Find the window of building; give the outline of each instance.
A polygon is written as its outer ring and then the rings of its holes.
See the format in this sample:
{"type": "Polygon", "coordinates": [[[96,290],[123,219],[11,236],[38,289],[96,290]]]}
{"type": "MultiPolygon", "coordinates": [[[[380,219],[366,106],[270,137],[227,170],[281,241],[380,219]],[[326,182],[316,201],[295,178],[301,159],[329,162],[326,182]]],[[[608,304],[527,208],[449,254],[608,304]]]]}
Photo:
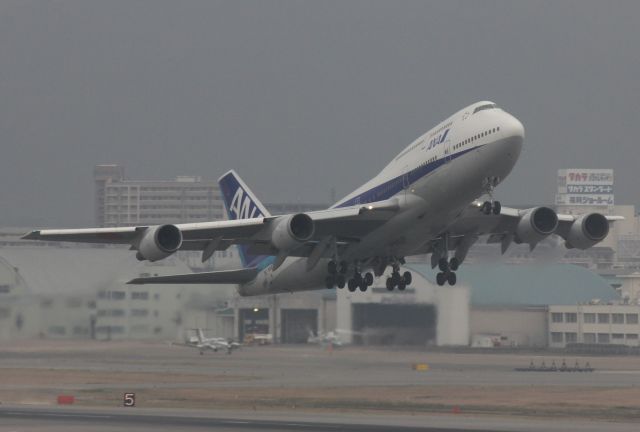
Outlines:
{"type": "Polygon", "coordinates": [[[126,295],[127,294],[123,291],[111,291],[111,299],[114,300],[121,300],[125,299],[126,295]]]}
{"type": "Polygon", "coordinates": [[[44,308],[48,308],[52,307],[53,303],[53,300],[51,299],[43,299],[41,302],[41,307],[44,308]]]}
{"type": "Polygon", "coordinates": [[[0,294],[8,294],[10,291],[11,290],[11,286],[7,284],[0,284],[0,294]]]}
{"type": "Polygon", "coordinates": [[[608,344],[610,341],[610,335],[606,333],[598,333],[597,336],[597,343],[602,344],[608,344]]]}
{"type": "Polygon", "coordinates": [[[609,314],[602,313],[598,313],[597,315],[597,319],[599,324],[607,324],[610,322],[609,318],[609,314]]]}
{"type": "Polygon", "coordinates": [[[596,341],[596,337],[595,333],[584,333],[583,337],[584,339],[584,343],[595,343],[596,341]]]}
{"type": "Polygon", "coordinates": [[[563,321],[563,314],[561,313],[555,312],[551,314],[552,316],[552,322],[555,323],[562,323],[563,321]]]}
{"type": "Polygon", "coordinates": [[[113,317],[121,317],[125,315],[125,311],[122,309],[113,309],[110,311],[110,315],[113,317]]]}
{"type": "Polygon", "coordinates": [[[638,314],[626,314],[626,323],[629,324],[638,324],[638,314]]]}
{"type": "Polygon", "coordinates": [[[638,340],[638,334],[626,334],[626,339],[629,340],[638,340]]]}
{"type": "Polygon", "coordinates": [[[577,313],[565,313],[565,322],[570,323],[576,323],[577,321],[577,313]]]}
{"type": "Polygon", "coordinates": [[[596,321],[595,313],[584,313],[584,323],[595,323],[596,321]]]}
{"type": "Polygon", "coordinates": [[[552,332],[551,335],[551,339],[552,343],[562,343],[563,341],[563,333],[559,332],[552,332]]]}
{"type": "Polygon", "coordinates": [[[568,332],[564,334],[566,344],[567,343],[577,343],[577,333],[573,332],[568,332]]]}
{"type": "Polygon", "coordinates": [[[623,340],[624,338],[624,334],[618,333],[614,333],[611,335],[611,339],[614,340],[623,340]]]}
{"type": "Polygon", "coordinates": [[[614,324],[624,324],[624,314],[620,313],[613,313],[611,316],[613,325],[614,324]]]}
{"type": "Polygon", "coordinates": [[[144,300],[148,300],[149,296],[149,293],[147,292],[137,292],[135,291],[131,293],[131,298],[134,299],[144,300]]]}

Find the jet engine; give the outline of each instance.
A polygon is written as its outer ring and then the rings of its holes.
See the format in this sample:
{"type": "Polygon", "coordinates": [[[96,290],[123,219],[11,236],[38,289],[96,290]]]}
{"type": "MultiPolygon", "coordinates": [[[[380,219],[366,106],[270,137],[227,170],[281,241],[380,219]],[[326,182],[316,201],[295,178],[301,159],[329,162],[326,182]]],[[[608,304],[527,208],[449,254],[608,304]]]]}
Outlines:
{"type": "Polygon", "coordinates": [[[302,213],[292,215],[283,217],[277,224],[272,233],[271,241],[273,246],[280,251],[289,251],[294,249],[311,238],[314,232],[314,223],[310,216],[302,213]]]}
{"type": "Polygon", "coordinates": [[[547,207],[537,207],[527,211],[519,220],[515,233],[517,243],[527,243],[533,246],[546,237],[555,232],[558,226],[558,218],[556,212],[547,207]]]}
{"type": "Polygon", "coordinates": [[[182,243],[182,234],[179,228],[174,225],[171,224],[154,226],[146,229],[139,243],[136,258],[139,260],[159,261],[176,252],[180,247],[182,243]]]}
{"type": "Polygon", "coordinates": [[[604,215],[597,213],[589,213],[581,216],[574,221],[565,240],[567,248],[575,248],[583,250],[591,247],[602,240],[608,235],[609,229],[609,223],[604,215]]]}

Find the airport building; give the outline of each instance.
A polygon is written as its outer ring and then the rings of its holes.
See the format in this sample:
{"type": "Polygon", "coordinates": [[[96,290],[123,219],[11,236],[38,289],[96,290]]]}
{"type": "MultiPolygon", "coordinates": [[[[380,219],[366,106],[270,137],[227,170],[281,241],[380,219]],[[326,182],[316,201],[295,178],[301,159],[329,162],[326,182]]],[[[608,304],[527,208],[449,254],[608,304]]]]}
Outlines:
{"type": "Polygon", "coordinates": [[[236,293],[233,285],[223,285],[214,287],[197,285],[126,285],[127,281],[135,277],[187,273],[191,271],[184,261],[174,256],[156,263],[138,262],[127,248],[74,246],[51,243],[45,246],[14,240],[15,245],[0,248],[0,340],[34,338],[75,338],[104,340],[111,339],[157,339],[174,340],[182,338],[187,328],[201,323],[196,319],[203,309],[215,315],[217,311],[227,309],[229,300],[236,293]]]}
{"type": "Polygon", "coordinates": [[[181,176],[173,180],[149,181],[125,179],[123,167],[116,165],[97,165],[94,169],[95,201],[96,225],[102,227],[108,227],[142,225],[151,225],[167,223],[178,223],[199,222],[224,219],[223,204],[217,183],[213,181],[204,181],[198,176],[181,176]]]}
{"type": "Polygon", "coordinates": [[[610,304],[600,301],[593,301],[592,304],[583,304],[563,306],[553,305],[549,307],[549,346],[555,348],[563,348],[570,344],[615,344],[636,347],[640,346],[640,306],[625,304],[610,304]]]}

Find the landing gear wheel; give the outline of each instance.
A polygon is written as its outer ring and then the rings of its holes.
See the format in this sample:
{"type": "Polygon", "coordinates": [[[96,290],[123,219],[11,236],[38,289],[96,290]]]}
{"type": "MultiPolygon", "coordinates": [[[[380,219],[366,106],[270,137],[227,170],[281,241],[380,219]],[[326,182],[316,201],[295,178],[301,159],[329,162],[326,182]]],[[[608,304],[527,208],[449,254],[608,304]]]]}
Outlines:
{"type": "Polygon", "coordinates": [[[410,285],[412,281],[412,275],[409,271],[405,271],[403,275],[403,281],[405,284],[406,285],[410,285]]]}
{"type": "Polygon", "coordinates": [[[335,261],[331,260],[327,265],[327,270],[330,275],[336,274],[337,272],[337,265],[335,261]]]}
{"type": "Polygon", "coordinates": [[[440,258],[438,262],[438,266],[439,268],[442,272],[446,272],[449,270],[449,266],[448,262],[446,258],[440,258]]]}
{"type": "Polygon", "coordinates": [[[446,274],[442,272],[438,272],[440,273],[437,273],[436,278],[437,285],[442,286],[445,284],[446,280],[446,274]]]}
{"type": "Polygon", "coordinates": [[[335,281],[333,276],[330,275],[325,278],[325,285],[327,289],[331,289],[334,287],[335,281]]]}
{"type": "Polygon", "coordinates": [[[386,286],[388,291],[393,291],[394,289],[394,285],[393,281],[391,277],[388,277],[386,281],[386,286]]]}
{"type": "Polygon", "coordinates": [[[460,264],[458,259],[456,257],[452,257],[449,263],[449,267],[451,271],[456,271],[459,267],[460,264]]]}
{"type": "Polygon", "coordinates": [[[401,281],[398,285],[398,290],[403,291],[404,291],[406,287],[406,283],[403,281],[401,281]]]}
{"type": "Polygon", "coordinates": [[[451,286],[455,285],[457,280],[456,273],[452,272],[450,272],[447,276],[447,281],[451,286]]]}
{"type": "Polygon", "coordinates": [[[398,272],[394,271],[391,276],[391,279],[394,285],[395,286],[396,286],[400,283],[401,279],[400,275],[398,272]]]}
{"type": "Polygon", "coordinates": [[[347,285],[348,289],[350,292],[354,292],[357,286],[356,281],[352,278],[348,280],[347,285]]]}
{"type": "Polygon", "coordinates": [[[365,280],[363,279],[361,279],[359,286],[360,291],[362,292],[366,292],[368,287],[365,280]]]}
{"type": "Polygon", "coordinates": [[[336,284],[339,289],[340,289],[344,288],[346,281],[346,279],[344,275],[342,274],[338,274],[336,277],[336,284]]]}
{"type": "Polygon", "coordinates": [[[367,286],[371,286],[372,285],[374,280],[373,275],[372,273],[368,272],[364,275],[364,280],[367,286]]]}
{"type": "Polygon", "coordinates": [[[482,206],[481,209],[482,212],[486,215],[487,215],[491,214],[492,210],[492,203],[489,201],[485,201],[482,206]]]}
{"type": "Polygon", "coordinates": [[[499,215],[501,212],[501,203],[498,201],[494,201],[492,210],[494,215],[499,215]]]}

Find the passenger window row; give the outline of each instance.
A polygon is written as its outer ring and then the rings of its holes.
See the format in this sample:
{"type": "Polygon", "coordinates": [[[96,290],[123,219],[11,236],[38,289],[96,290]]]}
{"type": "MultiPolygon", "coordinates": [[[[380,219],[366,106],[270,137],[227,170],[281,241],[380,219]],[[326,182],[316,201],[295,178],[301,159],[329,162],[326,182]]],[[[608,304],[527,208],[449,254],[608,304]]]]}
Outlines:
{"type": "Polygon", "coordinates": [[[490,129],[474,136],[464,140],[454,145],[453,148],[455,150],[474,142],[479,139],[491,134],[495,133],[501,129],[497,126],[496,128],[490,129]]]}

